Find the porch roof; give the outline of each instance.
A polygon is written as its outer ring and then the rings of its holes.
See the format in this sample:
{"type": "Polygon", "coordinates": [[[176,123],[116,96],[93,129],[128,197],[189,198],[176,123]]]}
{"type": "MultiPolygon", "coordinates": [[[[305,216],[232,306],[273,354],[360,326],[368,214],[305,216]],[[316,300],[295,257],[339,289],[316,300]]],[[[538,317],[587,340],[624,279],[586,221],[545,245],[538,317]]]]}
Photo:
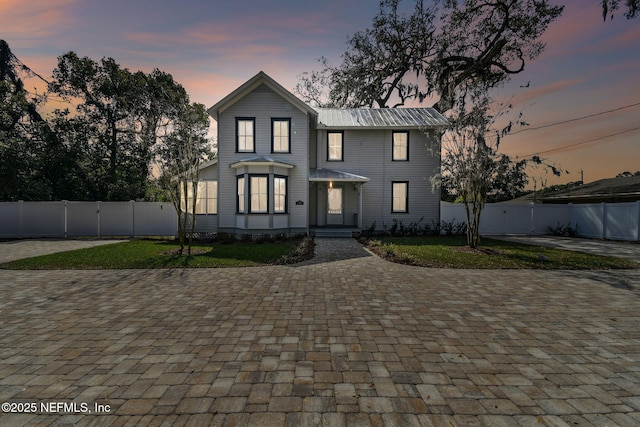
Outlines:
{"type": "Polygon", "coordinates": [[[370,178],[350,173],[330,169],[326,169],[310,169],[309,174],[309,182],[327,182],[331,181],[340,182],[358,182],[363,183],[368,182],[370,178]]]}
{"type": "Polygon", "coordinates": [[[266,156],[256,156],[249,158],[240,160],[234,163],[230,164],[230,167],[235,169],[244,166],[262,166],[260,165],[276,166],[289,169],[295,167],[294,164],[282,161],[266,156]]]}

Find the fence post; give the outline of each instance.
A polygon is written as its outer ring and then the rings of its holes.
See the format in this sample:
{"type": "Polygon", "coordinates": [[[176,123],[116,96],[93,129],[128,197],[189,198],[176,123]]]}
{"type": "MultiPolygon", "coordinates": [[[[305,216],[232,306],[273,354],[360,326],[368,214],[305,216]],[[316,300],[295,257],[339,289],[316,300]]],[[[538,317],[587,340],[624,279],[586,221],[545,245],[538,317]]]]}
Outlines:
{"type": "Polygon", "coordinates": [[[134,200],[130,200],[131,214],[131,238],[134,238],[135,236],[135,202],[134,200]]]}
{"type": "Polygon", "coordinates": [[[97,216],[97,230],[98,238],[101,238],[101,203],[102,202],[98,201],[95,203],[97,204],[97,208],[96,212],[97,216]]]}
{"type": "Polygon", "coordinates": [[[533,236],[534,234],[534,219],[535,221],[534,214],[534,210],[535,204],[536,203],[532,202],[530,204],[530,236],[533,236]]]}
{"type": "Polygon", "coordinates": [[[602,233],[601,237],[603,240],[606,239],[607,234],[606,230],[607,216],[607,205],[604,201],[602,204],[601,202],[602,210],[602,233]]]}
{"type": "Polygon", "coordinates": [[[68,201],[64,200],[62,201],[64,204],[64,239],[67,239],[68,235],[68,201]]]}
{"type": "Polygon", "coordinates": [[[18,208],[19,223],[18,234],[18,238],[22,239],[23,235],[23,231],[24,217],[23,219],[24,213],[24,201],[19,199],[18,203],[19,209],[18,208]]]}

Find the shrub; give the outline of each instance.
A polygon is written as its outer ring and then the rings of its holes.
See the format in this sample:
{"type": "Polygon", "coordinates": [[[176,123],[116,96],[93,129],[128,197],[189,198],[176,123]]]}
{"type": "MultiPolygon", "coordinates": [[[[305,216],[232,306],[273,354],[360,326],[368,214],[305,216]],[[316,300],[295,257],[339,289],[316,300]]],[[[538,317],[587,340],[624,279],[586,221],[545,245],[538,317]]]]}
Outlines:
{"type": "Polygon", "coordinates": [[[571,226],[571,222],[565,225],[558,222],[556,227],[549,226],[550,233],[556,236],[573,237],[577,237],[579,233],[578,232],[578,226],[574,227],[571,226]]]}
{"type": "Polygon", "coordinates": [[[463,222],[455,222],[455,217],[452,221],[448,222],[442,220],[440,229],[442,233],[448,236],[456,236],[465,235],[467,231],[467,224],[463,222]]]}
{"type": "Polygon", "coordinates": [[[313,238],[309,236],[304,236],[293,251],[287,255],[280,258],[277,262],[277,264],[291,264],[300,262],[311,259],[314,256],[315,242],[313,238]]]}

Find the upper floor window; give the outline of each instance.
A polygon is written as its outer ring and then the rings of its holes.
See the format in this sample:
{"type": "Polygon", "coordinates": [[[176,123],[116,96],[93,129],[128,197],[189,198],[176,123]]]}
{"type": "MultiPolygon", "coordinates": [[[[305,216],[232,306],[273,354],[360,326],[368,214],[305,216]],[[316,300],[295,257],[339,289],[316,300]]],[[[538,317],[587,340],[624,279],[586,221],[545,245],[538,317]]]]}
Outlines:
{"type": "Polygon", "coordinates": [[[408,182],[392,182],[392,212],[408,212],[408,182]]]}
{"type": "Polygon", "coordinates": [[[409,132],[405,131],[394,131],[392,135],[393,141],[392,156],[392,160],[397,161],[409,161],[409,132]]]}
{"type": "Polygon", "coordinates": [[[272,152],[277,153],[290,153],[290,143],[291,139],[290,134],[290,128],[291,120],[288,118],[283,119],[281,118],[273,118],[272,121],[272,152]]]}
{"type": "Polygon", "coordinates": [[[328,150],[327,161],[343,161],[343,138],[344,134],[340,131],[329,131],[328,134],[328,150]]]}
{"type": "Polygon", "coordinates": [[[236,118],[236,133],[237,137],[236,150],[238,152],[255,152],[255,118],[236,118]]]}

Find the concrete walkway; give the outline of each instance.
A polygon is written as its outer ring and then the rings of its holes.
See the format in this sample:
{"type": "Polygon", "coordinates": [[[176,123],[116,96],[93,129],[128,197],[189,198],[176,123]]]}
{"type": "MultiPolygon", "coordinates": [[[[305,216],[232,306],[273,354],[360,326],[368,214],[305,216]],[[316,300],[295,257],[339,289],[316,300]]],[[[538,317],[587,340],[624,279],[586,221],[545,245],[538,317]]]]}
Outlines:
{"type": "Polygon", "coordinates": [[[13,240],[5,242],[0,242],[0,264],[20,259],[79,249],[83,249],[98,246],[126,241],[127,240],[89,240],[47,239],[28,239],[26,240],[13,240]]]}
{"type": "Polygon", "coordinates": [[[637,242],[625,242],[609,241],[593,239],[576,238],[553,236],[486,236],[492,238],[534,245],[553,247],[575,251],[630,259],[640,263],[640,244],[637,242]]]}
{"type": "Polygon", "coordinates": [[[428,269],[389,263],[367,253],[353,239],[318,240],[317,253],[325,260],[296,265],[235,269],[56,271],[0,271],[0,402],[13,404],[36,403],[37,414],[0,413],[0,425],[188,425],[475,426],[628,426],[640,424],[640,271],[593,272],[569,271],[493,271],[428,269]],[[331,260],[336,252],[351,254],[347,259],[331,260]]]}

